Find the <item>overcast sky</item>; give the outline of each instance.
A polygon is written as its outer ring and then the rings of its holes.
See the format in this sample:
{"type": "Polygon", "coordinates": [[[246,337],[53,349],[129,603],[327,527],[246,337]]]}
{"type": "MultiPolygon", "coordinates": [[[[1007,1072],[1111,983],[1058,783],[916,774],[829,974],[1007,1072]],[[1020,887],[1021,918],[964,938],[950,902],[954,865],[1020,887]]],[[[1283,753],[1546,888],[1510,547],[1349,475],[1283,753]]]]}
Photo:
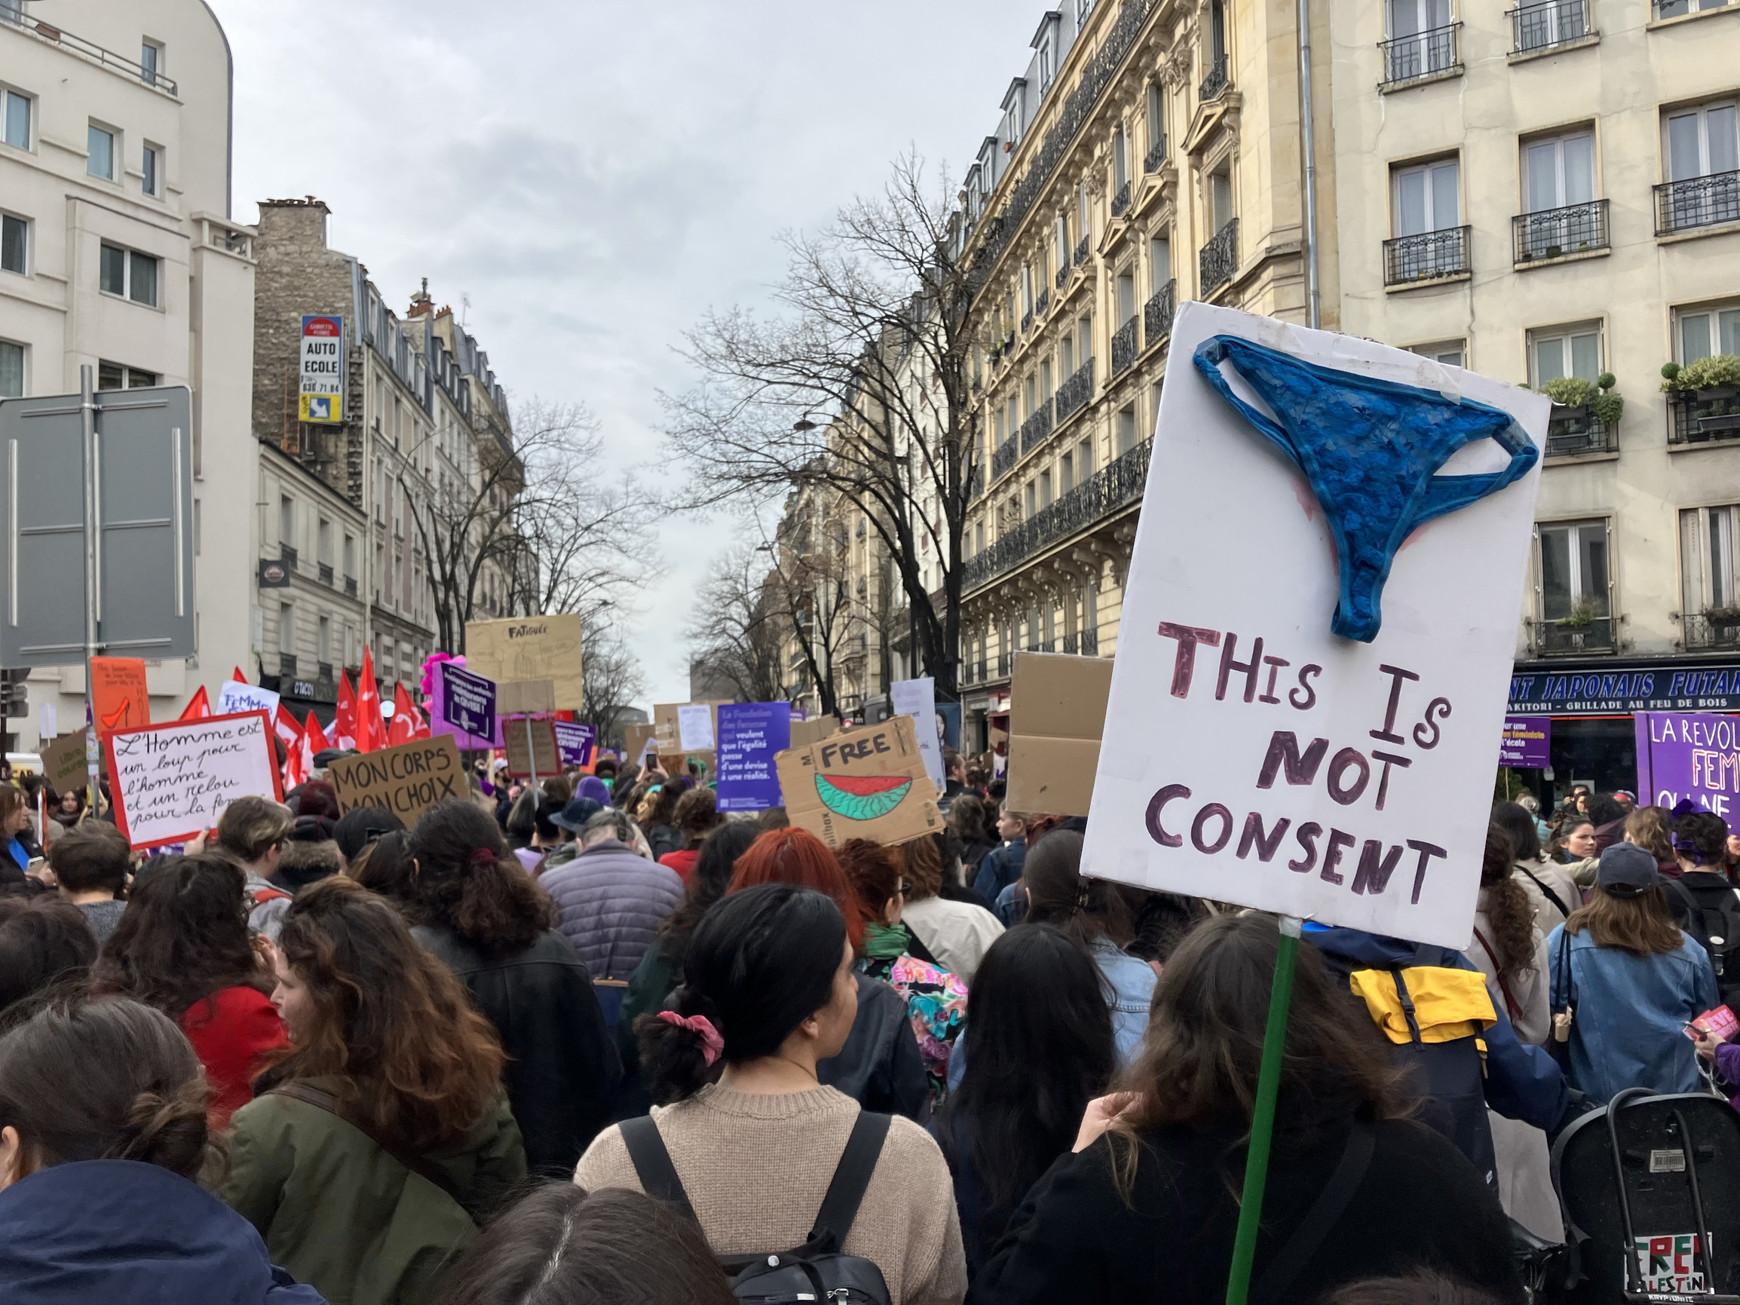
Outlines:
{"type": "MultiPolygon", "coordinates": [[[[881,0],[877,3],[693,0],[606,5],[589,0],[503,0],[486,7],[441,0],[210,0],[231,39],[235,63],[234,215],[252,222],[257,199],[314,194],[330,205],[332,245],[358,257],[400,313],[424,275],[436,302],[461,312],[513,396],[586,401],[602,420],[611,473],[662,467],[660,391],[684,388],[685,366],[672,347],[706,308],[761,303],[783,265],[779,231],[820,225],[850,196],[879,189],[895,156],[913,147],[955,187],[982,138],[993,128],[1006,84],[1024,68],[1041,10],[990,0],[881,0]]],[[[731,527],[679,518],[659,522],[662,573],[639,597],[630,637],[648,672],[648,704],[688,698],[682,630],[693,589],[731,527]]]]}

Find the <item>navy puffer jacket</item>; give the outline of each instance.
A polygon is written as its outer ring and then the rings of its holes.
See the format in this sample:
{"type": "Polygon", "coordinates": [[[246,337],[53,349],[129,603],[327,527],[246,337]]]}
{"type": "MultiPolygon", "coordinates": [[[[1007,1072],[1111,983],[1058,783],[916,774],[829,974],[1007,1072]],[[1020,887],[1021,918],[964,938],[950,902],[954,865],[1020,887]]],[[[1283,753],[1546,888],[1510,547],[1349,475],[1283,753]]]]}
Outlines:
{"type": "Polygon", "coordinates": [[[559,930],[571,940],[593,979],[629,979],[637,969],[646,950],[654,943],[659,926],[686,896],[683,881],[676,872],[639,856],[632,848],[608,838],[547,872],[538,880],[560,909],[559,930]]]}

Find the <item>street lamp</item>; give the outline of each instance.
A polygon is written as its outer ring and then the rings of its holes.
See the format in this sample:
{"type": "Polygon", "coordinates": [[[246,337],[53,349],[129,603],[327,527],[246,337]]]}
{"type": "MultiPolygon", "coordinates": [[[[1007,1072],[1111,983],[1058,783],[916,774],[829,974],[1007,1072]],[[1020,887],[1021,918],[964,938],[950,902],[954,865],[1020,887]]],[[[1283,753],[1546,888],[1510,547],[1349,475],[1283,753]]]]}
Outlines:
{"type": "Polygon", "coordinates": [[[806,412],[798,421],[794,423],[792,428],[794,432],[801,433],[806,433],[817,428],[815,423],[810,421],[808,412],[806,412]]]}

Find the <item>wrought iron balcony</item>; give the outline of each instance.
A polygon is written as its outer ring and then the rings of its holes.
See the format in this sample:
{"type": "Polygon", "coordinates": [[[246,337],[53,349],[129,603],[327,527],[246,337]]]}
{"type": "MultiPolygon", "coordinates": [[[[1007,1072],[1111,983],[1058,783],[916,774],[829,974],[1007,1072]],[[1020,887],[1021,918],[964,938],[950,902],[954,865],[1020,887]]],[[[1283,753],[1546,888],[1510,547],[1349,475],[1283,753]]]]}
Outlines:
{"type": "Polygon", "coordinates": [[[1111,205],[1111,213],[1114,218],[1122,217],[1129,210],[1131,199],[1131,185],[1130,181],[1125,181],[1118,189],[1114,195],[1111,205]]]}
{"type": "Polygon", "coordinates": [[[1537,621],[1534,627],[1535,650],[1541,656],[1574,655],[1589,652],[1610,652],[1616,649],[1616,621],[1611,616],[1537,621]]]}
{"type": "Polygon", "coordinates": [[[1666,18],[1684,15],[1689,13],[1726,7],[1734,0],[1655,0],[1655,15],[1659,18],[1666,18]]]}
{"type": "Polygon", "coordinates": [[[1585,203],[1513,216],[1514,259],[1517,264],[1558,258],[1568,255],[1609,248],[1610,242],[1607,199],[1600,199],[1585,203]]]}
{"type": "Polygon", "coordinates": [[[352,598],[356,597],[358,592],[357,581],[354,577],[346,576],[344,579],[344,591],[347,596],[352,598]]]}
{"type": "Polygon", "coordinates": [[[1059,425],[1087,405],[1093,394],[1094,382],[1094,359],[1089,358],[1080,368],[1059,386],[1055,399],[1055,420],[1059,425]]]}
{"type": "Polygon", "coordinates": [[[292,653],[280,652],[279,657],[279,674],[282,679],[291,679],[295,677],[297,670],[298,659],[296,654],[292,653]]]}
{"type": "Polygon", "coordinates": [[[1014,466],[1021,453],[1019,436],[1015,435],[1007,439],[994,450],[992,461],[992,480],[999,479],[1014,466]]]}
{"type": "Polygon", "coordinates": [[[1062,290],[1066,284],[1070,274],[1071,264],[1066,261],[1057,271],[1054,278],[1054,282],[1057,289],[1062,290]]]}
{"type": "Polygon", "coordinates": [[[1682,644],[1687,649],[1740,649],[1740,608],[1728,607],[1707,609],[1701,613],[1688,613],[1682,616],[1682,644]]]}
{"type": "Polygon", "coordinates": [[[1704,227],[1740,221],[1740,171],[1727,171],[1703,176],[1659,184],[1654,187],[1656,203],[1656,232],[1658,236],[1704,227]]]}
{"type": "Polygon", "coordinates": [[[970,591],[1040,552],[1098,524],[1108,516],[1139,500],[1145,486],[1152,441],[1144,441],[1001,537],[964,564],[963,588],[970,591]]]}
{"type": "Polygon", "coordinates": [[[76,51],[87,58],[110,68],[141,79],[147,84],[173,95],[178,93],[177,83],[154,69],[146,67],[136,59],[114,52],[44,21],[37,20],[27,14],[19,0],[0,0],[0,22],[20,29],[48,43],[76,51]]]}
{"type": "Polygon", "coordinates": [[[1555,404],[1550,414],[1546,452],[1547,458],[1618,452],[1618,430],[1597,420],[1587,406],[1567,407],[1555,404]]]}
{"type": "Polygon", "coordinates": [[[1084,266],[1088,259],[1090,243],[1088,234],[1084,233],[1080,238],[1073,252],[1073,265],[1079,267],[1084,266]]]}
{"type": "Polygon", "coordinates": [[[1458,30],[1460,23],[1451,24],[1379,42],[1384,58],[1383,89],[1390,89],[1455,69],[1458,65],[1458,30]]]}
{"type": "Polygon", "coordinates": [[[1144,308],[1144,346],[1151,349],[1161,338],[1169,335],[1175,311],[1175,280],[1169,279],[1163,287],[1148,300],[1144,308]]]}
{"type": "Polygon", "coordinates": [[[1023,313],[1020,327],[1022,334],[1026,334],[1030,333],[1034,317],[1033,311],[1030,309],[1023,313]]]}
{"type": "Polygon", "coordinates": [[[1006,652],[999,655],[995,661],[997,678],[1008,678],[1012,671],[1012,655],[1006,652]]]}
{"type": "Polygon", "coordinates": [[[334,682],[333,666],[330,662],[322,661],[317,663],[317,684],[330,685],[334,682]]]}
{"type": "Polygon", "coordinates": [[[1062,652],[1071,655],[1098,656],[1098,629],[1085,629],[1075,634],[1066,634],[1062,641],[1062,652]]]}
{"type": "Polygon", "coordinates": [[[318,566],[318,576],[320,583],[330,586],[334,583],[334,574],[333,567],[329,564],[321,562],[318,566]]]}
{"type": "Polygon", "coordinates": [[[1397,285],[1443,278],[1470,272],[1468,253],[1470,227],[1461,226],[1386,240],[1383,246],[1386,285],[1397,285]]]}
{"type": "Polygon", "coordinates": [[[281,543],[279,551],[281,561],[288,567],[293,570],[297,569],[298,555],[298,549],[292,545],[281,543]]]}
{"type": "Polygon", "coordinates": [[[1529,53],[1580,40],[1589,33],[1587,0],[1541,0],[1536,3],[1521,4],[1508,13],[1512,21],[1513,53],[1529,53]]]}
{"type": "Polygon", "coordinates": [[[1166,156],[1166,143],[1163,136],[1151,146],[1144,159],[1144,174],[1150,174],[1157,171],[1163,166],[1166,156]]]}
{"type": "Polygon", "coordinates": [[[1669,424],[1668,441],[1670,446],[1703,444],[1740,438],[1740,387],[1714,387],[1702,390],[1673,392],[1668,395],[1669,424]]]}
{"type": "Polygon", "coordinates": [[[1111,374],[1114,378],[1130,367],[1138,353],[1138,333],[1139,319],[1133,314],[1114,334],[1111,341],[1111,374]]]}
{"type": "Polygon", "coordinates": [[[1035,302],[1035,315],[1042,318],[1048,309],[1050,301],[1050,294],[1049,289],[1041,289],[1035,302]]]}
{"type": "Polygon", "coordinates": [[[1209,67],[1209,71],[1199,87],[1199,99],[1205,102],[1214,100],[1226,89],[1229,83],[1228,55],[1223,52],[1214,57],[1209,67]]]}
{"type": "Polygon", "coordinates": [[[1049,398],[1024,421],[1019,431],[1020,450],[1023,456],[1039,445],[1051,433],[1054,424],[1052,404],[1049,398]]]}
{"type": "Polygon", "coordinates": [[[1202,294],[1206,295],[1231,279],[1237,268],[1237,218],[1228,220],[1199,252],[1199,277],[1202,294]]]}

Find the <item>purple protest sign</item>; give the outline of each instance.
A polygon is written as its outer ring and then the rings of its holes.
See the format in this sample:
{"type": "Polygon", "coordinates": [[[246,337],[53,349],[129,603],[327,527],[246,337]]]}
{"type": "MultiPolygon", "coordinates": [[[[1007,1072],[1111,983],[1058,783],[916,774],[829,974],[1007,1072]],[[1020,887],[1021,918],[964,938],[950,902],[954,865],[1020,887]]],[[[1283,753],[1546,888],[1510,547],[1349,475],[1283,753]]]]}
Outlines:
{"type": "Polygon", "coordinates": [[[1501,766],[1527,768],[1546,768],[1550,766],[1551,718],[1544,716],[1507,716],[1504,723],[1499,762],[1501,766]]]}
{"type": "Polygon", "coordinates": [[[564,767],[584,767],[590,763],[596,742],[596,727],[590,724],[557,720],[553,724],[561,761],[564,767]]]}
{"type": "Polygon", "coordinates": [[[744,704],[723,704],[718,707],[717,736],[717,809],[722,812],[763,810],[783,804],[774,758],[790,746],[791,708],[789,702],[744,704]]]}
{"type": "Polygon", "coordinates": [[[1672,809],[1685,797],[1727,820],[1740,801],[1740,718],[1722,715],[1667,712],[1637,712],[1635,718],[1639,804],[1660,805],[1672,809]]]}
{"type": "Polygon", "coordinates": [[[433,666],[433,692],[430,725],[432,733],[453,734],[457,746],[463,750],[487,750],[501,746],[496,713],[496,685],[492,681],[445,660],[433,666]]]}

